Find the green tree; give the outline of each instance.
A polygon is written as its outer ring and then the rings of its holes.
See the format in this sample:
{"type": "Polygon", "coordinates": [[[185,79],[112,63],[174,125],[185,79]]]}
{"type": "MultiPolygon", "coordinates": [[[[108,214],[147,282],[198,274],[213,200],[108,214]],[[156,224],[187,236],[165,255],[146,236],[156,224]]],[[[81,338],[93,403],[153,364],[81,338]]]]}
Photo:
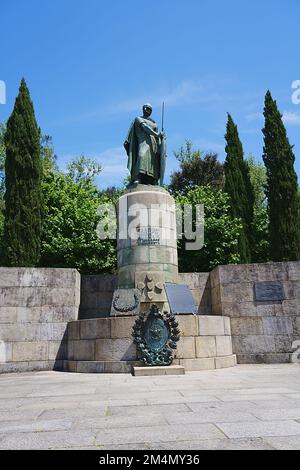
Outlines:
{"type": "Polygon", "coordinates": [[[243,230],[240,235],[239,244],[239,250],[241,263],[249,263],[251,260],[251,254],[252,236],[251,232],[253,220],[253,213],[254,197],[253,190],[250,179],[249,170],[247,163],[244,159],[244,154],[242,144],[239,137],[237,127],[229,113],[228,118],[225,138],[227,143],[226,148],[226,158],[224,166],[225,172],[225,190],[230,198],[232,215],[241,219],[243,226],[243,230]]]}
{"type": "Polygon", "coordinates": [[[69,164],[67,174],[63,173],[57,166],[57,159],[51,137],[45,135],[41,140],[43,168],[43,180],[42,184],[43,196],[43,209],[44,217],[40,266],[63,267],[76,268],[83,273],[90,274],[104,272],[114,272],[116,268],[116,241],[110,239],[100,240],[97,235],[96,229],[101,217],[97,213],[98,205],[116,201],[117,196],[117,189],[114,195],[98,190],[94,183],[94,176],[101,171],[101,166],[93,160],[83,156],[76,158],[69,164]]]}
{"type": "Polygon", "coordinates": [[[251,155],[247,158],[247,162],[249,169],[250,178],[254,193],[254,207],[252,233],[252,248],[251,250],[252,262],[257,263],[264,263],[270,261],[270,249],[269,232],[268,227],[269,223],[266,194],[265,196],[265,190],[267,179],[266,169],[263,163],[256,161],[254,157],[251,155]]]}
{"type": "Polygon", "coordinates": [[[37,265],[40,255],[42,224],[42,214],[41,209],[42,205],[41,192],[41,163],[40,132],[36,122],[33,105],[25,80],[22,79],[18,95],[16,99],[13,111],[7,123],[5,138],[6,157],[5,162],[5,217],[3,241],[3,251],[4,263],[9,266],[32,266],[37,265]]]}
{"type": "Polygon", "coordinates": [[[116,205],[118,202],[119,197],[125,192],[125,189],[119,188],[114,186],[110,186],[105,189],[100,191],[101,198],[102,197],[107,198],[108,201],[110,201],[116,205]]]}
{"type": "Polygon", "coordinates": [[[68,164],[67,169],[67,174],[69,178],[76,182],[80,182],[86,180],[93,180],[95,176],[100,174],[102,170],[102,166],[94,159],[82,155],[72,160],[70,164],[68,164]]]}
{"type": "Polygon", "coordinates": [[[200,186],[211,185],[214,189],[219,189],[223,187],[224,177],[223,165],[217,160],[217,155],[213,153],[204,154],[199,150],[192,150],[192,145],[190,141],[186,141],[185,147],[181,147],[180,152],[175,152],[175,156],[180,164],[180,170],[175,172],[171,176],[171,181],[168,189],[173,193],[186,194],[189,190],[195,186],[200,186]]]}
{"type": "Polygon", "coordinates": [[[5,134],[6,126],[4,123],[0,123],[0,171],[2,172],[4,171],[5,157],[6,152],[5,149],[5,145],[4,138],[5,134]]]}
{"type": "Polygon", "coordinates": [[[43,174],[47,173],[49,171],[59,171],[57,163],[57,156],[55,153],[53,144],[52,137],[48,135],[42,135],[41,138],[41,154],[42,160],[43,174]]]}
{"type": "Polygon", "coordinates": [[[4,219],[4,202],[5,182],[5,157],[6,153],[5,148],[4,137],[6,128],[6,124],[0,123],[0,259],[1,261],[3,251],[3,247],[2,245],[3,241],[4,219]]]}
{"type": "Polygon", "coordinates": [[[100,218],[97,214],[98,205],[109,202],[105,196],[100,194],[92,181],[77,182],[65,175],[58,172],[48,171],[43,180],[44,210],[44,219],[42,245],[41,266],[62,267],[69,267],[76,268],[83,273],[91,274],[105,272],[113,272],[116,268],[116,240],[100,240],[97,235],[96,230],[100,218]]]}
{"type": "Polygon", "coordinates": [[[2,123],[0,123],[0,212],[3,212],[4,208],[4,202],[5,180],[5,158],[6,154],[4,138],[5,135],[6,125],[2,123]]]}
{"type": "Polygon", "coordinates": [[[264,149],[263,158],[267,171],[267,178],[266,193],[268,200],[269,222],[269,226],[271,250],[271,256],[273,261],[292,261],[299,260],[300,254],[299,206],[297,175],[294,168],[295,158],[292,147],[289,142],[284,124],[276,103],[269,90],[265,97],[265,105],[264,109],[265,125],[263,130],[264,138],[264,149]]]}
{"type": "Polygon", "coordinates": [[[179,267],[181,272],[208,272],[219,265],[240,263],[240,255],[238,249],[238,241],[243,227],[240,219],[233,217],[231,213],[229,196],[224,191],[220,190],[216,191],[209,186],[194,187],[184,196],[177,195],[176,199],[176,203],[181,204],[190,204],[194,206],[197,204],[204,204],[204,245],[202,249],[195,251],[191,251],[185,250],[185,239],[178,242],[179,267]]]}

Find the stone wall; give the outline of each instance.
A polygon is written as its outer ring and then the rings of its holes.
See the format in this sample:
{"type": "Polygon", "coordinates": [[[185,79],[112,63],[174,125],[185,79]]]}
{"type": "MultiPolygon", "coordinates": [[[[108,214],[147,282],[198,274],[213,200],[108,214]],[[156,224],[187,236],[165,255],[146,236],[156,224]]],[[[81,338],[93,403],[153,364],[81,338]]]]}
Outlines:
{"type": "MultiPolygon", "coordinates": [[[[132,330],[136,317],[111,317],[86,320],[74,321],[69,324],[68,335],[68,361],[64,362],[65,370],[73,372],[122,373],[131,371],[132,366],[139,365],[137,350],[132,338],[132,330]]],[[[232,353],[232,343],[230,333],[230,319],[225,317],[188,315],[177,315],[176,318],[179,323],[179,328],[181,332],[180,338],[175,355],[174,364],[183,365],[187,371],[192,370],[208,370],[234,366],[237,358],[232,353]]]]}
{"type": "Polygon", "coordinates": [[[179,283],[188,285],[192,293],[197,309],[198,314],[205,315],[203,314],[210,315],[211,313],[211,296],[210,273],[179,273],[179,283]]]}
{"type": "Polygon", "coordinates": [[[78,319],[78,310],[80,295],[80,274],[74,269],[28,268],[0,268],[0,372],[26,371],[33,370],[50,370],[54,368],[63,368],[62,360],[66,358],[67,330],[67,322],[78,319]]]}
{"type": "Polygon", "coordinates": [[[117,275],[108,275],[105,274],[101,275],[81,275],[81,298],[79,312],[79,319],[86,319],[107,317],[110,315],[110,311],[113,298],[113,293],[117,286],[118,282],[117,275]]]}
{"type": "Polygon", "coordinates": [[[238,363],[282,363],[291,362],[291,355],[294,350],[293,345],[294,341],[300,340],[300,262],[291,262],[287,263],[276,263],[220,266],[211,272],[212,314],[223,315],[231,317],[231,323],[233,346],[233,352],[237,355],[238,363]],[[267,281],[271,282],[278,281],[282,283],[284,300],[279,301],[255,301],[254,284],[267,281]]]}
{"type": "MultiPolygon", "coordinates": [[[[81,300],[79,312],[79,319],[101,318],[109,316],[114,291],[117,287],[117,275],[81,275],[81,300]]],[[[209,273],[179,273],[179,283],[188,285],[192,292],[199,314],[211,314],[211,298],[209,273]]]]}
{"type": "MultiPolygon", "coordinates": [[[[36,370],[62,369],[67,356],[67,323],[73,329],[78,317],[82,320],[109,317],[113,293],[117,286],[117,275],[81,276],[81,301],[79,310],[80,294],[80,274],[73,269],[29,268],[0,268],[0,372],[36,370]]],[[[238,363],[267,363],[290,362],[294,350],[293,343],[300,340],[300,262],[292,263],[276,263],[220,266],[210,273],[181,273],[178,282],[189,285],[200,315],[229,316],[231,321],[233,353],[237,355],[238,363]],[[271,282],[278,281],[282,283],[284,297],[283,301],[255,301],[254,289],[255,282],[271,282]]],[[[188,339],[184,335],[178,351],[185,347],[184,359],[177,356],[177,360],[197,360],[204,359],[207,364],[209,357],[187,358],[187,350],[193,342],[194,348],[200,340],[196,340],[198,324],[194,335],[190,334],[188,339]]],[[[82,348],[91,347],[90,338],[81,337],[78,351],[73,353],[81,355],[82,348]]],[[[207,343],[207,349],[221,342],[216,332],[214,341],[208,338],[200,341],[207,343]]],[[[86,322],[86,328],[90,328],[88,335],[99,334],[97,323],[96,333],[91,332],[93,324],[86,322]]],[[[199,322],[209,321],[202,316],[199,322]]],[[[209,336],[201,332],[199,336],[209,336]]]]}

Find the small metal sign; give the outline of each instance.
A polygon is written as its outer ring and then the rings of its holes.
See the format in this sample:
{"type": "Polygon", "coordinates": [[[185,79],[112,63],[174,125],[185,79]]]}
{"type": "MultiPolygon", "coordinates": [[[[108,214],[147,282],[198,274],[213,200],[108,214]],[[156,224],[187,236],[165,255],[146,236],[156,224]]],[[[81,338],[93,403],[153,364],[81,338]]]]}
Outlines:
{"type": "Polygon", "coordinates": [[[259,283],[255,283],[254,287],[255,295],[255,300],[258,301],[266,301],[264,302],[271,301],[281,301],[285,299],[285,297],[282,283],[280,282],[257,282],[259,283]]]}
{"type": "Polygon", "coordinates": [[[172,314],[197,314],[197,308],[191,292],[188,286],[183,284],[165,283],[165,288],[169,303],[172,314]]]}
{"type": "Polygon", "coordinates": [[[141,245],[160,245],[160,232],[158,228],[141,227],[140,231],[140,235],[138,240],[138,244],[141,245]]]}

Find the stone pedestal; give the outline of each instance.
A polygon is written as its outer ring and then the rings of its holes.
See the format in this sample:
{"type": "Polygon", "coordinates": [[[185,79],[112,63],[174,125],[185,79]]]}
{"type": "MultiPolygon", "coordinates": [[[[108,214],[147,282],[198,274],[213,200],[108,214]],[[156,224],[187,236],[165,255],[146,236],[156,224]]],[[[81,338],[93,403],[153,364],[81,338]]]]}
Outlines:
{"type": "MultiPolygon", "coordinates": [[[[68,360],[64,362],[64,370],[72,372],[93,373],[130,373],[133,367],[143,366],[136,349],[132,336],[132,329],[136,317],[120,317],[114,317],[75,321],[69,323],[68,332],[68,360]]],[[[181,367],[188,371],[218,369],[236,365],[236,358],[232,351],[230,320],[226,317],[199,315],[176,315],[181,335],[175,351],[173,365],[181,367]]],[[[150,370],[154,368],[146,367],[150,370]]]]}
{"type": "MultiPolygon", "coordinates": [[[[116,294],[120,300],[120,305],[124,306],[127,302],[129,306],[135,304],[133,291],[132,301],[127,300],[125,290],[132,289],[138,289],[140,293],[139,309],[143,311],[149,309],[151,303],[155,303],[161,309],[168,309],[167,299],[164,288],[164,282],[178,283],[178,267],[175,200],[166,190],[158,186],[153,186],[137,184],[130,187],[120,199],[118,209],[119,213],[118,240],[117,248],[118,252],[118,287],[120,291],[116,294]]],[[[121,313],[133,314],[129,310],[121,313]]],[[[118,315],[114,310],[113,315],[118,315]]]]}

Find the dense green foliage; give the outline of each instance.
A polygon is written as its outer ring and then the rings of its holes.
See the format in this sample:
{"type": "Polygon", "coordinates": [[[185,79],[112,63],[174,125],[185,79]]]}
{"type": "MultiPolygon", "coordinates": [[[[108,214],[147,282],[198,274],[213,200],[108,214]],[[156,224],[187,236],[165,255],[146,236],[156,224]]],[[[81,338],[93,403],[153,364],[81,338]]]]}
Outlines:
{"type": "Polygon", "coordinates": [[[47,174],[47,172],[51,170],[56,171],[58,171],[57,160],[57,156],[55,153],[53,144],[52,137],[47,135],[42,135],[41,138],[41,151],[42,163],[43,175],[47,174]]]}
{"type": "Polygon", "coordinates": [[[44,178],[43,185],[45,219],[43,228],[41,266],[64,267],[75,267],[83,273],[91,273],[112,272],[116,267],[116,251],[115,240],[98,240],[96,228],[100,218],[97,214],[99,204],[108,202],[107,198],[101,197],[92,180],[87,180],[79,183],[58,172],[50,171],[44,178]]]}
{"type": "Polygon", "coordinates": [[[8,121],[4,139],[6,152],[5,165],[5,182],[6,190],[4,198],[5,202],[5,218],[3,240],[3,263],[9,266],[34,266],[38,264],[40,256],[42,225],[41,162],[40,139],[40,132],[36,122],[33,105],[24,78],[20,86],[19,93],[16,99],[13,111],[8,121]]]}
{"type": "Polygon", "coordinates": [[[192,189],[184,196],[177,195],[176,202],[182,204],[191,204],[194,206],[197,204],[204,204],[205,219],[204,220],[204,229],[205,233],[204,240],[204,245],[202,249],[197,251],[185,251],[184,246],[185,240],[179,241],[178,245],[179,263],[179,268],[181,272],[208,271],[219,265],[236,263],[240,263],[240,256],[238,250],[238,242],[242,229],[242,225],[240,219],[233,217],[231,213],[229,196],[222,190],[213,190],[209,185],[192,189]]]}
{"type": "Polygon", "coordinates": [[[5,180],[5,147],[4,138],[6,127],[3,123],[0,123],[0,261],[2,261],[2,257],[3,249],[2,245],[3,241],[4,219],[4,202],[5,180]]]}
{"type": "Polygon", "coordinates": [[[267,179],[266,192],[268,200],[270,245],[271,253],[271,257],[273,261],[289,261],[298,260],[300,256],[299,202],[297,176],[294,168],[295,158],[292,147],[289,142],[284,124],[276,102],[272,97],[270,91],[268,91],[265,98],[265,106],[264,110],[265,124],[263,131],[264,137],[264,149],[263,158],[267,172],[267,179]]]}
{"type": "MultiPolygon", "coordinates": [[[[106,203],[111,201],[116,202],[120,193],[118,189],[113,187],[111,191],[99,191],[94,182],[94,176],[100,173],[101,167],[95,160],[82,156],[76,158],[69,164],[67,174],[63,174],[58,168],[57,161],[51,136],[43,135],[40,144],[42,163],[42,173],[41,186],[43,198],[43,228],[41,238],[41,256],[38,266],[63,267],[75,267],[83,273],[91,273],[112,272],[116,270],[116,240],[98,240],[96,228],[100,218],[97,214],[97,210],[100,204],[106,203]]],[[[5,157],[4,134],[5,126],[0,125],[0,158],[5,166],[5,157]]],[[[4,217],[3,211],[0,210],[0,240],[2,240],[4,217]]]]}
{"type": "Polygon", "coordinates": [[[73,181],[78,183],[84,180],[89,180],[93,179],[96,175],[100,174],[102,170],[102,166],[94,159],[89,158],[82,155],[75,158],[71,162],[67,167],[67,174],[73,181]]]}
{"type": "Polygon", "coordinates": [[[0,171],[1,173],[4,172],[5,162],[5,155],[6,153],[5,148],[5,144],[4,139],[6,127],[5,124],[1,123],[0,124],[0,171]]]}
{"type": "Polygon", "coordinates": [[[224,177],[223,165],[217,160],[217,154],[209,153],[204,155],[198,150],[193,151],[191,142],[186,140],[186,146],[181,148],[175,155],[180,164],[180,170],[175,172],[171,176],[171,181],[168,189],[173,193],[185,194],[195,186],[202,186],[209,185],[216,189],[220,189],[223,187],[224,177]]]}
{"type": "Polygon", "coordinates": [[[101,168],[95,160],[82,156],[74,158],[69,164],[67,174],[64,174],[57,169],[54,151],[51,139],[47,138],[44,142],[42,154],[43,160],[44,175],[42,185],[44,208],[44,219],[42,241],[41,266],[64,267],[74,267],[83,273],[94,274],[104,272],[113,272],[116,268],[116,240],[100,240],[97,235],[96,229],[101,217],[97,214],[98,206],[111,202],[104,192],[100,192],[94,182],[94,176],[100,173],[101,168]]]}
{"type": "Polygon", "coordinates": [[[2,213],[4,209],[4,202],[5,180],[5,157],[6,155],[4,138],[6,129],[6,126],[2,123],[0,123],[0,212],[2,213]]]}
{"type": "Polygon", "coordinates": [[[250,178],[254,193],[254,206],[252,230],[252,241],[251,254],[252,262],[257,263],[262,263],[270,261],[270,248],[268,228],[269,221],[268,217],[267,202],[265,194],[265,188],[267,179],[265,166],[261,162],[256,162],[253,156],[249,156],[247,162],[249,170],[250,178]]]}
{"type": "Polygon", "coordinates": [[[228,113],[228,118],[225,137],[226,141],[226,158],[224,166],[225,172],[225,192],[229,195],[232,215],[241,219],[243,225],[243,229],[240,234],[239,241],[239,247],[240,259],[242,263],[247,263],[251,261],[252,232],[254,196],[250,179],[249,170],[247,163],[244,159],[244,154],[242,144],[239,138],[237,127],[231,117],[228,113]]]}

